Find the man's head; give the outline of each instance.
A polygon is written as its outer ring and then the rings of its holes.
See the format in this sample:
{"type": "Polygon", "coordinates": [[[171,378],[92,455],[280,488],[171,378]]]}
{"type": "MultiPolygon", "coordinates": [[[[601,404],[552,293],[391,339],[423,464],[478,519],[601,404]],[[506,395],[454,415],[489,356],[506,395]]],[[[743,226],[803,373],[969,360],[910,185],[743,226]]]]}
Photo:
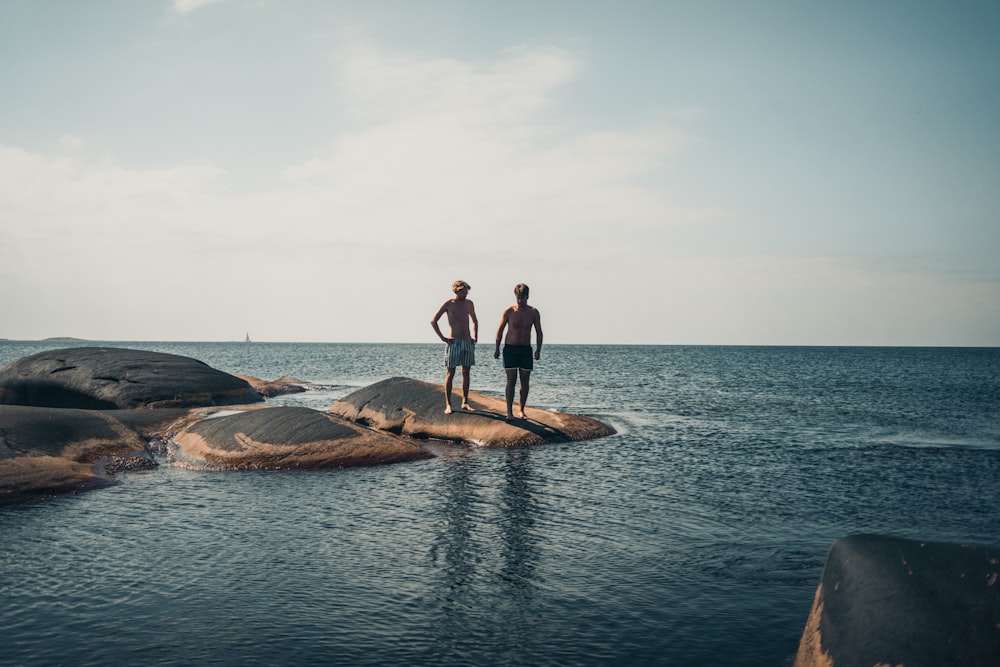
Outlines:
{"type": "Polygon", "coordinates": [[[471,288],[469,284],[463,280],[456,280],[453,284],[452,288],[454,293],[457,294],[463,289],[470,290],[471,288]]]}
{"type": "Polygon", "coordinates": [[[514,293],[516,298],[520,299],[522,298],[526,300],[529,295],[529,286],[523,283],[517,284],[514,289],[514,293]]]}

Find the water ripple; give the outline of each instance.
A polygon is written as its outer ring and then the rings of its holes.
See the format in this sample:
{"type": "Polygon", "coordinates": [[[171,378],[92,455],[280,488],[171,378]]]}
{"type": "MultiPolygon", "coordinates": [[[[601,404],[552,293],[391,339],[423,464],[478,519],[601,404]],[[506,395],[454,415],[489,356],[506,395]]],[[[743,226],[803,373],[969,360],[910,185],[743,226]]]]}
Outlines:
{"type": "MultiPolygon", "coordinates": [[[[39,504],[0,507],[0,664],[32,665],[134,663],[150,665],[440,664],[444,665],[783,664],[794,654],[827,550],[834,539],[857,531],[996,545],[1000,511],[993,500],[1000,480],[999,355],[996,351],[553,346],[532,385],[536,405],[595,416],[614,425],[619,434],[599,440],[497,451],[428,442],[437,459],[400,465],[327,471],[215,473],[171,467],[125,475],[115,487],[39,504]]],[[[323,409],[352,388],[399,374],[440,383],[438,346],[239,345],[178,343],[154,347],[203,359],[216,367],[269,379],[287,374],[330,386],[279,400],[323,409]]],[[[502,374],[476,373],[484,391],[502,392],[502,374]]],[[[27,349],[22,344],[0,343],[0,355],[27,349]]]]}

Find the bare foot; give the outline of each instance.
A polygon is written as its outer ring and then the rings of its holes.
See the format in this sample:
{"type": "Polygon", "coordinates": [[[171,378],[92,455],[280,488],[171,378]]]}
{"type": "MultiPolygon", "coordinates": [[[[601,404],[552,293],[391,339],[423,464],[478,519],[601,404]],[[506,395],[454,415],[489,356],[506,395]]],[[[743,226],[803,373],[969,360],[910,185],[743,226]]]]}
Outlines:
{"type": "Polygon", "coordinates": [[[514,415],[511,413],[505,417],[506,422],[507,421],[511,421],[514,419],[514,415]]]}
{"type": "Polygon", "coordinates": [[[450,404],[448,404],[444,412],[447,416],[448,415],[452,414],[452,408],[450,404]]]}
{"type": "Polygon", "coordinates": [[[470,412],[474,412],[475,411],[473,407],[469,404],[467,403],[463,403],[462,405],[462,409],[470,412]]]}
{"type": "Polygon", "coordinates": [[[527,418],[525,413],[522,409],[519,413],[518,418],[521,419],[525,419],[527,418]]]}

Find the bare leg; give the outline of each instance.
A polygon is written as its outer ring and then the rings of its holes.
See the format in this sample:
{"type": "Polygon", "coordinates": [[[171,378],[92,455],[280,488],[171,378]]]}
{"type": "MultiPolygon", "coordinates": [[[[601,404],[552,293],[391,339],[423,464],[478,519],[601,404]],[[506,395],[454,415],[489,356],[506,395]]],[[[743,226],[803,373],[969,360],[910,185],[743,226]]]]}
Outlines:
{"type": "Polygon", "coordinates": [[[520,412],[519,417],[522,419],[526,418],[525,411],[525,407],[527,400],[529,390],[530,370],[520,369],[520,412]]]}
{"type": "Polygon", "coordinates": [[[474,410],[468,402],[468,398],[470,387],[470,380],[471,370],[469,366],[462,366],[462,390],[463,396],[461,408],[470,412],[474,410]]]}
{"type": "Polygon", "coordinates": [[[517,369],[506,369],[507,380],[506,385],[506,398],[507,414],[506,419],[511,420],[514,418],[512,410],[514,392],[517,376],[517,369]]]}
{"type": "Polygon", "coordinates": [[[445,414],[452,414],[451,401],[451,396],[455,371],[455,367],[450,367],[446,369],[445,388],[445,393],[446,403],[445,414]]]}

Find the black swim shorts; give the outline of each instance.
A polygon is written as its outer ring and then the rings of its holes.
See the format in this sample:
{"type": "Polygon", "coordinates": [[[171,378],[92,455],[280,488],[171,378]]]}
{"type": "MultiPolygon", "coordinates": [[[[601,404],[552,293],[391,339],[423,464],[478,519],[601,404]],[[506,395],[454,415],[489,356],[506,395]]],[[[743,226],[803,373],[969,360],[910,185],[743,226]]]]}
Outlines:
{"type": "Polygon", "coordinates": [[[502,354],[504,367],[506,369],[512,369],[533,370],[533,351],[531,345],[506,345],[505,343],[502,354]]]}

